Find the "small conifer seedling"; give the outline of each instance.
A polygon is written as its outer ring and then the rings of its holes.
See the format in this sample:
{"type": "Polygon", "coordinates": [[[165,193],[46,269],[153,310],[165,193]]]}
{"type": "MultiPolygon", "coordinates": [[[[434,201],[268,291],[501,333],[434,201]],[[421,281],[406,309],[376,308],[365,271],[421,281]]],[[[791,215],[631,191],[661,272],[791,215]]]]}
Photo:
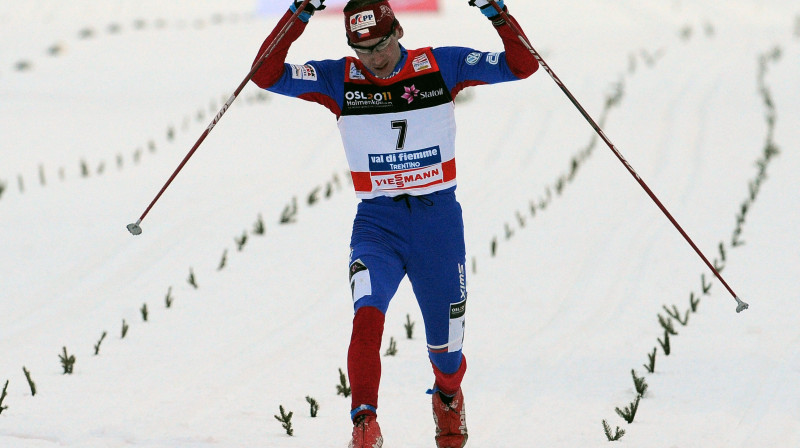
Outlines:
{"type": "Polygon", "coordinates": [[[413,339],[413,332],[414,324],[415,323],[410,320],[410,314],[407,314],[407,319],[405,324],[404,325],[406,333],[407,339],[413,339]]]}
{"type": "Polygon", "coordinates": [[[100,348],[101,344],[107,335],[107,332],[105,331],[104,330],[100,338],[96,344],[94,346],[95,351],[94,352],[95,355],[98,355],[99,353],[100,348]]]}
{"type": "Polygon", "coordinates": [[[609,424],[604,420],[601,422],[603,423],[604,431],[608,441],[616,441],[620,439],[625,434],[625,430],[617,427],[613,435],[609,424]]]}
{"type": "Polygon", "coordinates": [[[526,224],[526,219],[518,210],[516,213],[517,220],[520,227],[520,228],[524,228],[526,224]]]}
{"type": "Polygon", "coordinates": [[[225,249],[222,255],[222,257],[218,266],[217,270],[220,271],[226,266],[227,260],[227,249],[225,249]]]}
{"type": "Polygon", "coordinates": [[[121,339],[124,339],[126,336],[129,329],[129,325],[127,323],[125,319],[123,319],[122,324],[121,335],[121,339]]]}
{"type": "Polygon", "coordinates": [[[307,205],[312,206],[319,201],[319,194],[322,188],[322,187],[318,186],[312,190],[309,194],[307,200],[307,205]]]}
{"type": "Polygon", "coordinates": [[[669,332],[665,330],[664,337],[664,341],[662,341],[659,337],[658,341],[660,344],[663,350],[665,355],[668,356],[670,355],[671,351],[669,336],[669,332]]]}
{"type": "Polygon", "coordinates": [[[557,181],[555,185],[555,188],[557,195],[561,195],[565,186],[566,182],[565,178],[561,176],[557,181]]]}
{"type": "Polygon", "coordinates": [[[634,369],[632,368],[631,373],[636,391],[639,396],[643,396],[648,389],[648,385],[643,377],[638,377],[634,369]]]}
{"type": "Polygon", "coordinates": [[[629,424],[633,422],[636,414],[641,396],[637,395],[636,399],[628,406],[621,410],[619,407],[615,408],[615,411],[629,424]]]}
{"type": "Polygon", "coordinates": [[[262,217],[259,213],[256,223],[254,225],[253,231],[252,233],[260,236],[265,234],[265,225],[262,217]]]}
{"type": "Polygon", "coordinates": [[[281,212],[280,224],[287,224],[296,222],[296,216],[298,211],[297,208],[297,199],[298,198],[294,197],[291,203],[286,205],[282,213],[281,212]]]}
{"type": "Polygon", "coordinates": [[[514,236],[515,232],[512,228],[508,223],[505,223],[504,226],[505,234],[505,238],[507,241],[511,239],[514,236]]]}
{"type": "Polygon", "coordinates": [[[287,415],[282,405],[279,406],[280,416],[274,415],[277,420],[282,423],[282,426],[285,430],[287,435],[292,436],[293,432],[291,421],[292,416],[293,412],[289,411],[287,415]]]}
{"type": "Polygon", "coordinates": [[[246,245],[248,238],[247,232],[246,231],[239,237],[234,238],[237,247],[237,251],[242,251],[244,246],[246,245]]]}
{"type": "Polygon", "coordinates": [[[644,366],[648,373],[654,373],[657,348],[655,346],[652,353],[648,353],[649,362],[648,364],[644,364],[644,366]]]}
{"type": "Polygon", "coordinates": [[[337,395],[342,395],[346,398],[350,396],[351,392],[351,388],[347,384],[347,379],[344,373],[340,367],[339,370],[340,383],[336,387],[337,391],[337,395]]]}
{"type": "Polygon", "coordinates": [[[319,408],[319,403],[313,398],[309,396],[304,397],[309,404],[310,406],[310,416],[313,418],[317,417],[317,415],[319,408]]]}
{"type": "Polygon", "coordinates": [[[686,326],[688,324],[689,316],[691,311],[687,310],[682,320],[679,310],[675,304],[670,311],[664,304],[663,308],[667,313],[671,317],[678,321],[682,326],[686,326]]]}
{"type": "Polygon", "coordinates": [[[706,279],[705,274],[701,274],[701,276],[702,290],[704,295],[708,295],[712,285],[711,283],[707,283],[706,279]]]}
{"type": "Polygon", "coordinates": [[[700,301],[700,297],[695,297],[695,296],[694,292],[690,292],[690,303],[691,311],[693,312],[697,312],[697,309],[700,301]]]}
{"type": "Polygon", "coordinates": [[[9,382],[8,379],[5,383],[4,387],[0,393],[0,413],[1,415],[4,410],[8,409],[8,406],[4,406],[3,403],[7,395],[7,390],[9,382]]]}
{"type": "Polygon", "coordinates": [[[74,369],[74,365],[76,361],[75,355],[68,355],[66,348],[67,347],[63,347],[63,353],[59,355],[63,370],[63,374],[72,374],[74,369]]]}
{"type": "Polygon", "coordinates": [[[384,354],[384,356],[394,356],[397,354],[397,350],[396,341],[393,337],[390,337],[390,339],[389,346],[384,354]]]}
{"type": "Polygon", "coordinates": [[[26,377],[32,396],[35,396],[37,392],[35,383],[33,381],[31,377],[30,371],[28,371],[23,365],[23,371],[26,377]]]}
{"type": "Polygon", "coordinates": [[[190,268],[190,273],[188,279],[187,277],[187,281],[194,289],[198,289],[198,287],[194,273],[192,268],[190,268]]]}
{"type": "Polygon", "coordinates": [[[664,318],[659,312],[658,317],[659,322],[666,332],[672,335],[676,335],[678,334],[674,327],[672,323],[672,319],[668,318],[664,318]]]}

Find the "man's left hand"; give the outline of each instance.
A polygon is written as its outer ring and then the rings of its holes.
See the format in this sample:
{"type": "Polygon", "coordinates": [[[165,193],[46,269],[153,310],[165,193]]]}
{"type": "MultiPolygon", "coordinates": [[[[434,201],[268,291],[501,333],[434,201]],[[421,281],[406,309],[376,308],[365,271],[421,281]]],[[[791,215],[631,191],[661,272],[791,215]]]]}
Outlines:
{"type": "MultiPolygon", "coordinates": [[[[311,0],[304,9],[305,12],[308,12],[313,15],[315,11],[325,9],[324,0],[311,0]]],[[[294,4],[297,9],[303,2],[300,0],[295,0],[294,4]]]]}
{"type": "MultiPolygon", "coordinates": [[[[469,5],[478,7],[481,11],[487,18],[492,19],[499,14],[497,10],[495,10],[492,4],[489,0],[469,0],[469,5]]],[[[504,5],[503,0],[497,0],[496,2],[498,6],[502,9],[504,9],[504,5]]]]}

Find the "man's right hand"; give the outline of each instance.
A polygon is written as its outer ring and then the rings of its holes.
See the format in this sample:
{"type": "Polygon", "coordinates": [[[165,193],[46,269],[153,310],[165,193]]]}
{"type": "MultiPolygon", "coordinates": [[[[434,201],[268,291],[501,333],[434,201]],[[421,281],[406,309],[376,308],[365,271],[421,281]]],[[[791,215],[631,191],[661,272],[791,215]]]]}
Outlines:
{"type": "MultiPolygon", "coordinates": [[[[307,23],[316,10],[320,10],[325,9],[324,0],[310,0],[304,9],[298,16],[299,20],[305,23],[307,23]]],[[[300,6],[304,2],[300,0],[295,0],[289,8],[292,13],[295,13],[300,6]]]]}

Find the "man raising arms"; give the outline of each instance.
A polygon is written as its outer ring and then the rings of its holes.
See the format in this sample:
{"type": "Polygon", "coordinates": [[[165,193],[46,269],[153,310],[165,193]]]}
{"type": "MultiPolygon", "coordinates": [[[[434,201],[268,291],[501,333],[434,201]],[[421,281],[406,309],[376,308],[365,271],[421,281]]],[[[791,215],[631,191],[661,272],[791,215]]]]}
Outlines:
{"type": "MultiPolygon", "coordinates": [[[[300,36],[315,11],[324,9],[324,0],[311,0],[298,17],[301,21],[291,28],[252,78],[263,89],[321,104],[335,114],[359,203],[352,230],[349,275],[355,314],[347,364],[352,393],[351,418],[354,424],[350,448],[380,448],[384,443],[377,420],[378,394],[381,371],[380,348],[387,308],[403,277],[408,276],[423,316],[430,362],[433,369],[432,407],[436,430],[435,439],[438,448],[464,448],[468,437],[461,383],[468,365],[462,351],[466,305],[466,255],[461,207],[455,197],[456,183],[454,98],[465,87],[525,79],[540,67],[535,58],[506,23],[505,16],[517,25],[512,16],[499,14],[489,0],[470,0],[491,22],[503,42],[505,52],[489,53],[462,47],[406,49],[399,42],[405,33],[388,0],[350,0],[343,9],[347,42],[357,56],[295,65],[284,62],[290,46],[300,36]]],[[[261,47],[259,56],[267,49],[302,2],[296,0],[261,47]]],[[[507,12],[502,0],[496,3],[507,12]]]]}

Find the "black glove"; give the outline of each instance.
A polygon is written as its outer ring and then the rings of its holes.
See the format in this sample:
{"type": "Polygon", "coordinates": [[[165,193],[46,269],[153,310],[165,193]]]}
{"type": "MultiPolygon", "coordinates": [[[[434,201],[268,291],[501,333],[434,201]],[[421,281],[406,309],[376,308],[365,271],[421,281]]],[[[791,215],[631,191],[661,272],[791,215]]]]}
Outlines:
{"type": "MultiPolygon", "coordinates": [[[[486,16],[491,19],[499,13],[494,9],[489,0],[469,0],[469,5],[479,7],[482,13],[486,16]]],[[[501,9],[504,9],[504,4],[503,0],[496,0],[496,2],[501,9]]]]}
{"type": "MultiPolygon", "coordinates": [[[[489,0],[469,0],[469,5],[478,7],[484,15],[494,23],[496,23],[499,19],[502,23],[501,17],[498,17],[499,13],[492,5],[489,0]]],[[[503,0],[496,0],[496,2],[500,8],[504,11],[506,11],[503,0]]]]}
{"type": "MultiPolygon", "coordinates": [[[[325,9],[324,0],[312,0],[305,6],[304,12],[307,12],[313,15],[315,11],[325,9]]],[[[295,9],[299,7],[303,2],[300,0],[295,0],[294,5],[295,9]]]]}

